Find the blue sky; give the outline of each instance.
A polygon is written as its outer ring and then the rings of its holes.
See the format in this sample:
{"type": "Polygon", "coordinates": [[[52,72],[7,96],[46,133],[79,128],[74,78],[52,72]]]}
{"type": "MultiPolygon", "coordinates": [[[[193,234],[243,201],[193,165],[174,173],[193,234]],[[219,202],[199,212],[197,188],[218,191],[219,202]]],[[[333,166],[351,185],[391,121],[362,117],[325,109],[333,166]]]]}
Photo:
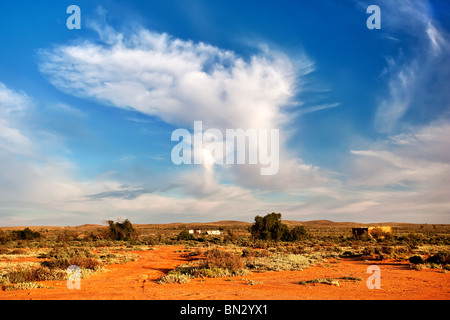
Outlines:
{"type": "Polygon", "coordinates": [[[396,1],[206,1],[202,0],[140,1],[18,1],[0,3],[0,185],[0,225],[78,225],[122,217],[138,223],[238,220],[252,221],[255,215],[281,211],[284,219],[301,220],[329,219],[335,221],[449,223],[450,131],[449,111],[450,49],[450,4],[445,1],[408,0],[396,1]],[[177,127],[192,130],[194,120],[202,120],[205,128],[229,129],[274,128],[281,130],[280,171],[274,176],[262,176],[253,165],[208,166],[196,165],[174,165],[170,158],[172,147],[171,134],[177,127]],[[66,25],[68,5],[77,4],[81,10],[81,30],[69,30],[66,25]],[[368,30],[366,8],[373,3],[381,8],[381,29],[368,30]]]}

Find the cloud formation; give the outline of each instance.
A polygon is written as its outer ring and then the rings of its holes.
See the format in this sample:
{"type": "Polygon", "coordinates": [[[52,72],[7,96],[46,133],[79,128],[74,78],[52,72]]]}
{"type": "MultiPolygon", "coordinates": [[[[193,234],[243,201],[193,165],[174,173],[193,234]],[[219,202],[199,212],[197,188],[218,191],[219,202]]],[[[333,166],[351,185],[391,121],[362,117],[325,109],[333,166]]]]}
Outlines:
{"type": "MultiPolygon", "coordinates": [[[[232,52],[205,44],[173,38],[166,34],[157,33],[142,29],[130,35],[125,35],[106,27],[102,31],[103,37],[108,40],[102,44],[87,42],[71,45],[58,46],[53,50],[41,51],[42,62],[40,69],[56,87],[78,96],[95,99],[116,107],[136,110],[145,114],[159,117],[166,122],[178,126],[192,128],[194,120],[202,120],[205,125],[217,129],[236,128],[252,129],[267,128],[279,128],[287,119],[282,109],[295,95],[295,80],[300,70],[283,54],[267,50],[246,60],[232,52]]],[[[311,62],[302,60],[303,71],[310,69],[311,62]]]]}
{"type": "MultiPolygon", "coordinates": [[[[54,49],[41,51],[40,69],[55,87],[74,95],[97,100],[115,107],[135,110],[148,115],[159,117],[167,123],[185,128],[192,128],[195,121],[202,120],[204,130],[211,128],[221,130],[224,134],[226,129],[282,129],[289,123],[291,116],[287,110],[295,101],[299,89],[299,79],[313,71],[315,65],[303,53],[295,61],[283,54],[264,47],[261,51],[246,59],[233,52],[221,49],[207,44],[177,39],[163,33],[152,32],[142,28],[130,34],[119,33],[108,26],[94,25],[104,43],[85,42],[58,46],[54,49]]],[[[304,163],[296,154],[287,151],[285,142],[288,137],[284,131],[280,143],[280,174],[271,178],[260,178],[260,169],[244,165],[228,167],[226,178],[242,186],[278,190],[306,187],[311,187],[311,183],[321,183],[326,180],[316,167],[304,163]]]]}
{"type": "MultiPolygon", "coordinates": [[[[387,67],[383,73],[388,85],[385,96],[380,101],[375,117],[374,126],[381,132],[390,134],[403,129],[401,123],[409,113],[416,114],[425,114],[427,109],[435,110],[449,100],[450,96],[445,88],[449,85],[448,80],[450,76],[450,49],[449,36],[434,19],[432,9],[428,1],[403,0],[394,2],[386,1],[382,2],[384,22],[383,31],[390,37],[397,39],[399,49],[396,56],[387,57],[387,67]],[[410,37],[415,40],[406,47],[401,38],[410,37]],[[436,91],[430,92],[429,87],[434,87],[436,91]],[[403,36],[397,36],[400,32],[403,36]]],[[[448,104],[444,106],[444,110],[448,108],[448,104]]]]}

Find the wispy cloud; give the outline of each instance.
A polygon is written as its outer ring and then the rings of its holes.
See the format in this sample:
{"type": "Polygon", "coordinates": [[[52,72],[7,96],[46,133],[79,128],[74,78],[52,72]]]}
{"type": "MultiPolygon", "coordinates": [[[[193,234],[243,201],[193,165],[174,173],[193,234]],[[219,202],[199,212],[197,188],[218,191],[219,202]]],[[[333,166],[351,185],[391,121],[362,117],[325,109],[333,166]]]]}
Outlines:
{"type": "Polygon", "coordinates": [[[32,107],[32,100],[25,94],[11,90],[2,83],[0,83],[0,151],[16,154],[20,154],[24,155],[32,152],[32,144],[29,138],[22,131],[18,126],[20,125],[20,118],[25,114],[27,109],[32,107]]]}
{"type": "Polygon", "coordinates": [[[307,114],[315,112],[338,107],[341,104],[337,103],[333,103],[331,104],[325,104],[313,106],[305,108],[303,108],[297,112],[301,115],[307,114]]]}
{"type": "Polygon", "coordinates": [[[380,203],[378,209],[380,216],[388,207],[393,216],[400,212],[407,214],[406,207],[414,215],[425,214],[436,217],[440,216],[441,221],[449,212],[450,203],[448,197],[450,182],[450,156],[448,152],[450,145],[450,122],[444,118],[421,127],[412,128],[402,134],[391,136],[388,140],[374,143],[370,149],[351,151],[355,157],[351,163],[351,172],[348,176],[348,187],[355,187],[364,190],[380,203]],[[415,203],[417,208],[412,208],[415,203]]]}
{"type": "Polygon", "coordinates": [[[99,193],[86,196],[90,199],[118,198],[121,199],[131,200],[135,199],[144,194],[147,194],[155,192],[156,190],[145,189],[139,188],[121,188],[121,190],[106,191],[99,193]]]}
{"type": "MultiPolygon", "coordinates": [[[[385,24],[383,28],[388,35],[400,39],[405,36],[414,39],[408,48],[404,48],[404,41],[398,40],[399,51],[397,56],[387,58],[388,66],[383,72],[382,77],[387,79],[387,94],[382,98],[375,116],[375,126],[380,132],[392,133],[401,128],[401,122],[409,112],[426,113],[426,103],[440,104],[449,97],[444,88],[436,87],[436,92],[430,92],[429,89],[433,79],[442,79],[443,83],[447,82],[450,75],[450,71],[447,66],[450,62],[450,50],[447,34],[434,19],[432,8],[428,1],[401,0],[394,3],[390,1],[383,1],[382,5],[385,24]]],[[[442,111],[448,109],[448,104],[440,107],[442,111]]]]}

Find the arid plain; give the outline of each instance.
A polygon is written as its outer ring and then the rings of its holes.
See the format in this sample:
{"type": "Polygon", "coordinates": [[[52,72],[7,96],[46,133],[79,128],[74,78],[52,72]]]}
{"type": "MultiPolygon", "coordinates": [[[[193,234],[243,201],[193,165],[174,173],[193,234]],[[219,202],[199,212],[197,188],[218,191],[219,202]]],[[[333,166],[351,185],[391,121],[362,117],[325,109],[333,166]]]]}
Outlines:
{"type": "Polygon", "coordinates": [[[366,226],[361,224],[324,221],[299,222],[283,221],[290,229],[296,226],[304,226],[308,233],[303,239],[296,241],[264,241],[251,239],[249,231],[251,223],[232,221],[222,221],[213,223],[134,225],[136,233],[132,240],[112,240],[108,238],[108,227],[104,225],[87,225],[75,227],[29,227],[34,232],[39,233],[39,238],[18,240],[12,238],[13,230],[23,230],[27,227],[1,228],[0,258],[2,289],[0,293],[0,300],[207,300],[446,300],[450,297],[449,254],[450,225],[379,223],[393,227],[393,235],[380,239],[369,237],[353,237],[352,227],[366,226]],[[70,275],[66,270],[68,264],[80,265],[81,275],[78,288],[70,288],[70,275]],[[373,288],[375,274],[368,272],[368,266],[376,266],[380,269],[378,287],[373,288]],[[190,230],[203,230],[185,240],[179,236],[190,230]],[[205,235],[208,230],[220,230],[220,235],[205,235]]]}

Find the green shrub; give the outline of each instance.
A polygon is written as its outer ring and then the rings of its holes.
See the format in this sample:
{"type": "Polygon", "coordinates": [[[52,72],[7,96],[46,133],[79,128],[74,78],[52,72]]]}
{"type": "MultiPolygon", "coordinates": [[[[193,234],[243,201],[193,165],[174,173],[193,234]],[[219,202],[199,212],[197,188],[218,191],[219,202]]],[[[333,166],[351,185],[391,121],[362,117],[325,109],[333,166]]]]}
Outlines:
{"type": "Polygon", "coordinates": [[[179,284],[187,283],[191,280],[190,279],[189,275],[174,273],[172,273],[162,277],[158,280],[159,285],[160,284],[164,284],[181,283],[179,284]]]}
{"type": "Polygon", "coordinates": [[[9,241],[10,241],[12,240],[11,235],[11,234],[2,230],[0,230],[0,244],[4,245],[5,244],[9,241]]]}
{"type": "Polygon", "coordinates": [[[10,284],[2,286],[2,289],[5,291],[24,290],[27,289],[32,289],[45,288],[45,286],[41,284],[33,282],[22,282],[20,283],[14,284],[10,284]]]}
{"type": "Polygon", "coordinates": [[[250,257],[254,257],[258,255],[258,251],[257,250],[253,250],[249,248],[244,248],[242,251],[241,257],[242,256],[243,258],[250,257]]]}
{"type": "Polygon", "coordinates": [[[176,269],[170,271],[167,275],[160,278],[159,282],[160,284],[167,283],[183,283],[187,282],[187,279],[193,278],[204,277],[208,278],[240,276],[245,275],[250,273],[250,271],[245,269],[245,262],[242,260],[241,255],[217,249],[210,249],[205,254],[205,258],[191,263],[178,266],[176,269]]]}
{"type": "Polygon", "coordinates": [[[34,232],[30,229],[28,228],[26,228],[22,230],[14,230],[11,232],[13,240],[30,240],[34,239],[42,237],[41,236],[41,235],[38,231],[34,232]]]}
{"type": "Polygon", "coordinates": [[[426,259],[426,262],[430,263],[439,264],[449,264],[450,262],[450,254],[447,252],[440,252],[436,254],[431,256],[426,259]]]}
{"type": "Polygon", "coordinates": [[[365,256],[373,256],[375,253],[376,255],[375,248],[373,247],[365,247],[362,252],[362,255],[365,256]]]}
{"type": "Polygon", "coordinates": [[[307,231],[305,227],[303,226],[296,226],[286,234],[285,233],[284,240],[287,241],[297,241],[304,240],[307,236],[307,231]]]}
{"type": "Polygon", "coordinates": [[[304,285],[305,285],[309,283],[315,284],[318,283],[330,285],[334,286],[338,286],[340,285],[338,280],[333,278],[319,278],[315,279],[306,281],[300,281],[299,284],[304,285]]]}
{"type": "Polygon", "coordinates": [[[188,232],[187,230],[184,230],[180,232],[177,237],[177,240],[193,240],[195,239],[193,235],[188,232]]]}
{"type": "Polygon", "coordinates": [[[135,240],[137,239],[137,232],[134,228],[130,221],[127,219],[122,222],[118,221],[114,223],[115,222],[111,220],[107,221],[107,222],[109,226],[109,235],[111,239],[120,241],[135,240]]]}
{"type": "Polygon", "coordinates": [[[4,274],[2,277],[3,278],[2,282],[15,284],[31,282],[38,281],[61,280],[66,279],[66,272],[61,270],[52,270],[46,267],[41,266],[36,268],[31,268],[26,266],[20,267],[20,266],[14,270],[13,270],[4,274]]]}
{"type": "Polygon", "coordinates": [[[242,276],[252,273],[246,269],[237,269],[231,270],[224,268],[215,267],[211,268],[208,268],[198,263],[196,264],[187,264],[178,266],[176,269],[170,271],[167,275],[160,278],[159,282],[157,282],[161,284],[166,283],[187,283],[186,279],[197,278],[206,278],[229,277],[242,276]]]}
{"type": "Polygon", "coordinates": [[[300,271],[319,261],[319,259],[303,255],[287,254],[276,254],[271,256],[265,257],[258,257],[247,262],[247,267],[251,269],[261,270],[268,271],[286,271],[290,270],[293,271],[297,270],[300,271]]]}
{"type": "Polygon", "coordinates": [[[100,259],[101,263],[107,265],[129,263],[127,262],[135,261],[137,256],[139,255],[135,254],[127,253],[119,254],[110,253],[105,255],[101,255],[99,259],[100,259]]]}
{"type": "Polygon", "coordinates": [[[47,256],[51,260],[42,262],[43,265],[51,269],[66,269],[72,265],[76,265],[81,268],[83,268],[95,270],[101,267],[102,263],[96,259],[96,256],[92,254],[89,250],[82,248],[56,248],[47,254],[47,256]]]}

